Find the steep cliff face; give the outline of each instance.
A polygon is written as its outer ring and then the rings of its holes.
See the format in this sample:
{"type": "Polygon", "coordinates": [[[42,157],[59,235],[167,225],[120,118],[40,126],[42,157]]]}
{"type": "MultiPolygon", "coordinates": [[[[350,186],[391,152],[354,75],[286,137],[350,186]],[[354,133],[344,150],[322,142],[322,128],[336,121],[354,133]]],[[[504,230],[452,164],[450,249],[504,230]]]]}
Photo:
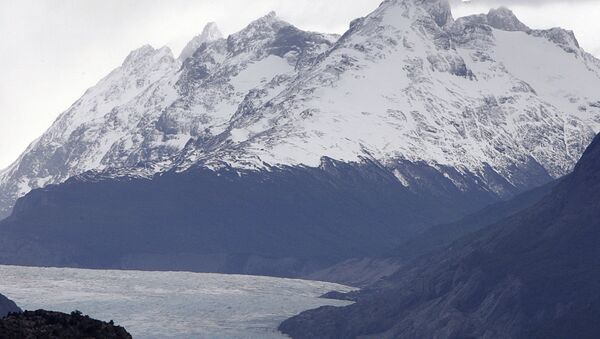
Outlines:
{"type": "Polygon", "coordinates": [[[283,323],[280,329],[296,338],[337,338],[341,337],[390,338],[430,337],[441,338],[562,338],[566,337],[595,338],[600,331],[596,318],[600,313],[600,300],[597,293],[600,274],[600,222],[599,195],[600,171],[600,136],[593,141],[572,173],[537,204],[488,228],[455,242],[451,246],[416,260],[388,278],[362,291],[349,296],[357,303],[343,308],[324,308],[304,313],[283,323]]]}

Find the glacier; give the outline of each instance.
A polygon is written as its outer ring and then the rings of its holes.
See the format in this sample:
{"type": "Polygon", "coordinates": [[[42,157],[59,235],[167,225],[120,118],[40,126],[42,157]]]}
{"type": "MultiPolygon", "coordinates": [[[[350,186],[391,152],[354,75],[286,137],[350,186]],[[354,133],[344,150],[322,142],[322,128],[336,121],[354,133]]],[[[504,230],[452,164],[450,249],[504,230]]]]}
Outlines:
{"type": "Polygon", "coordinates": [[[251,276],[178,272],[152,272],[113,270],[98,270],[9,266],[0,266],[0,291],[26,310],[46,309],[69,313],[78,310],[95,318],[107,321],[111,320],[127,329],[134,338],[209,338],[213,339],[256,338],[287,338],[276,329],[280,322],[302,311],[325,305],[343,306],[350,303],[345,301],[317,298],[328,291],[352,291],[351,287],[324,282],[251,276]]]}

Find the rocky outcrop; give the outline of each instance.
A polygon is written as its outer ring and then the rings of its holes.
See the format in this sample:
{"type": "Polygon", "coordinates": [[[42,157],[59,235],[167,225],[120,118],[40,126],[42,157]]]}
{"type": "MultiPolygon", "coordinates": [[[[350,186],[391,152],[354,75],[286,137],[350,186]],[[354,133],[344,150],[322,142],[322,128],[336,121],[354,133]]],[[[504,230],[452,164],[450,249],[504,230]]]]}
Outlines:
{"type": "Polygon", "coordinates": [[[112,320],[108,323],[93,319],[88,316],[75,311],[70,314],[41,310],[35,311],[27,311],[20,313],[12,313],[0,320],[0,337],[9,339],[26,338],[71,339],[89,338],[104,339],[132,339],[131,335],[122,327],[114,325],[112,320]]]}

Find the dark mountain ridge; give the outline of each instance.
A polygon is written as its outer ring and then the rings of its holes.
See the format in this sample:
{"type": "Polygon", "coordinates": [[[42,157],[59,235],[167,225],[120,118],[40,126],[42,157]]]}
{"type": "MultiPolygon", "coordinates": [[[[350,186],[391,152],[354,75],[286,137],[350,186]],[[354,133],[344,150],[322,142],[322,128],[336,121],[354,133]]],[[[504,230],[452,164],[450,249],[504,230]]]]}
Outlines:
{"type": "MultiPolygon", "coordinates": [[[[171,172],[150,179],[126,177],[102,179],[95,175],[75,177],[63,184],[33,191],[18,201],[11,216],[0,223],[1,242],[0,261],[7,264],[166,270],[186,270],[208,272],[260,274],[280,276],[299,276],[353,257],[379,255],[390,251],[400,242],[415,235],[420,229],[447,220],[456,219],[494,200],[486,192],[474,190],[466,193],[434,185],[429,192],[425,186],[419,191],[410,190],[399,183],[391,172],[376,162],[367,160],[361,164],[349,164],[325,159],[319,168],[301,167],[274,168],[267,172],[212,171],[204,168],[195,168],[181,173],[171,172]]],[[[426,166],[419,168],[413,165],[412,172],[421,171],[421,177],[439,181],[426,166]]]]}
{"type": "Polygon", "coordinates": [[[304,277],[308,279],[333,282],[358,287],[365,287],[374,283],[382,278],[392,274],[415,258],[442,249],[458,239],[494,224],[536,204],[552,191],[562,180],[562,178],[520,194],[511,199],[495,203],[464,217],[457,221],[435,225],[411,237],[406,241],[397,246],[391,251],[377,257],[363,258],[353,258],[311,273],[304,277]]]}

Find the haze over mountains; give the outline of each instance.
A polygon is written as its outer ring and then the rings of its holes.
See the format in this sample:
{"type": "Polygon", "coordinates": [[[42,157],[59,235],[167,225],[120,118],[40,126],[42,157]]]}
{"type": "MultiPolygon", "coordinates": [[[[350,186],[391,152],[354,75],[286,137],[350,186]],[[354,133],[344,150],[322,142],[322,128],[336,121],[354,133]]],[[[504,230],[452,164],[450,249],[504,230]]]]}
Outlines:
{"type": "Polygon", "coordinates": [[[488,205],[567,174],[600,127],[600,61],[581,49],[572,33],[561,29],[531,30],[505,8],[454,20],[447,2],[435,0],[388,0],[368,16],[355,20],[343,36],[301,31],[270,13],[225,40],[212,23],[176,59],[168,48],[141,47],[67,110],[13,165],[0,174],[0,199],[2,212],[6,217],[17,199],[39,187],[18,202],[12,215],[0,224],[3,237],[2,262],[7,263],[123,268],[174,269],[297,276],[349,258],[383,254],[435,224],[449,222],[488,205]]]}

